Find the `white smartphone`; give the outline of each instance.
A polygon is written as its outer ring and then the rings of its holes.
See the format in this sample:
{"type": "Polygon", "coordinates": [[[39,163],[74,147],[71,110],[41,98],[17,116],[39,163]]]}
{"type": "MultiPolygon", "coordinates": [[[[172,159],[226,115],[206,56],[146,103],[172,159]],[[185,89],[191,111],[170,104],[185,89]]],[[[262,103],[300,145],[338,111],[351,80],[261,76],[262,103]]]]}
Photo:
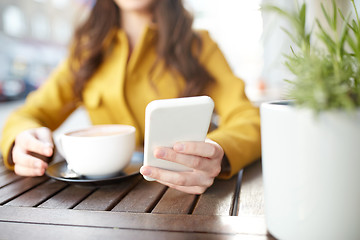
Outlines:
{"type": "MultiPolygon", "coordinates": [[[[190,171],[189,167],[176,163],[165,160],[155,158],[153,154],[156,147],[168,147],[172,148],[176,142],[187,141],[205,141],[206,136],[208,131],[214,107],[214,102],[209,96],[200,96],[198,97],[189,97],[169,99],[157,100],[151,102],[147,105],[145,113],[144,160],[143,166],[151,166],[174,171],[190,171]]],[[[146,180],[151,181],[156,180],[151,178],[144,176],[146,180]]]]}

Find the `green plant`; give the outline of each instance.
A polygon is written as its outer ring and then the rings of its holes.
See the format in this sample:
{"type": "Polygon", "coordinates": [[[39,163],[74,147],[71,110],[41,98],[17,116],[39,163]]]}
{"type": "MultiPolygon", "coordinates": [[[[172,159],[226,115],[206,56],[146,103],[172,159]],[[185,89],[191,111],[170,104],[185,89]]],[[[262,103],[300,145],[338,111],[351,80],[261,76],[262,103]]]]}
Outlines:
{"type": "Polygon", "coordinates": [[[287,80],[290,84],[288,97],[295,100],[296,105],[313,108],[317,112],[325,110],[336,109],[346,109],[351,110],[360,106],[360,23],[357,9],[354,0],[350,0],[355,11],[355,18],[350,21],[351,15],[345,17],[337,5],[335,0],[332,0],[332,11],[326,10],[323,4],[321,4],[322,12],[326,20],[327,26],[323,26],[317,18],[316,25],[319,31],[315,34],[313,30],[308,31],[306,27],[306,3],[302,4],[295,13],[286,11],[273,5],[263,6],[263,10],[269,10],[274,11],[288,19],[293,27],[294,32],[283,29],[291,39],[296,47],[291,46],[292,54],[286,56],[286,67],[293,73],[295,78],[291,80],[287,80]],[[314,35],[323,43],[323,47],[314,46],[314,35]]]}

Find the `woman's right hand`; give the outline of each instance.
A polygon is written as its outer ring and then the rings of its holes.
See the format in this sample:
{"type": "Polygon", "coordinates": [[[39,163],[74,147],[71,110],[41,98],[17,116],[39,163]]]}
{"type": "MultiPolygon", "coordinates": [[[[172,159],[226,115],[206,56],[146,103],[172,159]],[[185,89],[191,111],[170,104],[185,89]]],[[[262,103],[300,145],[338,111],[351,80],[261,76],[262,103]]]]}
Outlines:
{"type": "Polygon", "coordinates": [[[54,150],[54,144],[52,140],[52,135],[51,130],[45,127],[41,127],[27,130],[18,134],[15,140],[15,144],[12,151],[12,160],[14,164],[14,170],[16,174],[24,176],[42,176],[48,166],[47,161],[53,154],[54,150]]]}

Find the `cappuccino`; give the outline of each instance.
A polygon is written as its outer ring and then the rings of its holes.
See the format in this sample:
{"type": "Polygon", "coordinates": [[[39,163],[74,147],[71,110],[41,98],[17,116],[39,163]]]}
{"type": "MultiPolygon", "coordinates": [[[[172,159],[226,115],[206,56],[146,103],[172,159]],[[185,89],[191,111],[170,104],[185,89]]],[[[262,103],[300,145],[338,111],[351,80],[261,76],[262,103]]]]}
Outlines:
{"type": "Polygon", "coordinates": [[[87,130],[83,130],[85,131],[81,131],[73,132],[66,135],[72,136],[83,137],[91,137],[102,136],[106,136],[117,135],[126,133],[126,131],[109,131],[93,130],[89,131],[87,130]]]}
{"type": "Polygon", "coordinates": [[[106,136],[119,135],[124,134],[128,134],[132,131],[131,129],[121,128],[118,127],[113,125],[109,125],[105,127],[104,125],[96,125],[90,128],[79,130],[67,133],[66,135],[70,136],[81,137],[89,137],[106,136]]]}

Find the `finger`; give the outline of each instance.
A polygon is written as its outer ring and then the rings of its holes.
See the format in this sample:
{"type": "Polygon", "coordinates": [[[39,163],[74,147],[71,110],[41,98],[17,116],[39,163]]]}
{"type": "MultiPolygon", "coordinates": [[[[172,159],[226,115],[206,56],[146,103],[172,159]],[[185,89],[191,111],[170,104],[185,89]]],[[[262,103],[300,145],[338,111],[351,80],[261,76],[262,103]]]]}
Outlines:
{"type": "Polygon", "coordinates": [[[160,147],[162,148],[156,148],[154,151],[154,157],[169,161],[178,163],[191,168],[199,170],[208,172],[212,175],[217,174],[214,176],[217,176],[221,169],[220,170],[220,165],[215,161],[211,161],[211,159],[197,156],[179,153],[175,152],[173,149],[160,147]]]}
{"type": "Polygon", "coordinates": [[[212,185],[213,181],[213,178],[206,176],[202,171],[192,172],[179,172],[171,171],[154,167],[146,166],[142,166],[140,170],[140,173],[151,178],[164,182],[175,185],[180,186],[208,186],[212,185]]]}
{"type": "Polygon", "coordinates": [[[44,175],[45,171],[45,168],[35,168],[27,167],[22,165],[16,164],[14,168],[14,170],[17,175],[24,176],[40,176],[44,175]]]}
{"type": "Polygon", "coordinates": [[[47,142],[43,142],[36,138],[33,134],[29,133],[25,133],[27,134],[22,134],[21,136],[17,137],[15,141],[16,141],[15,145],[18,145],[25,150],[44,155],[45,156],[49,157],[52,155],[53,151],[52,147],[47,142]]]}
{"type": "Polygon", "coordinates": [[[158,182],[169,187],[186,193],[193,194],[201,194],[205,192],[207,188],[208,187],[200,186],[179,186],[175,185],[165,182],[159,181],[158,179],[157,183],[158,182]]]}
{"type": "Polygon", "coordinates": [[[23,166],[27,168],[33,168],[35,169],[40,168],[44,168],[44,169],[48,167],[48,164],[42,160],[29,154],[23,152],[19,150],[14,147],[13,156],[13,160],[15,164],[15,165],[19,165],[23,166]]]}
{"type": "Polygon", "coordinates": [[[52,138],[52,133],[49,128],[43,127],[36,130],[38,131],[35,132],[37,139],[45,143],[48,143],[50,147],[54,147],[53,141],[52,138]]]}
{"type": "Polygon", "coordinates": [[[50,156],[49,155],[43,156],[36,153],[30,153],[30,154],[43,160],[46,162],[50,162],[52,160],[49,158],[54,155],[55,148],[54,150],[54,143],[52,138],[52,134],[51,130],[45,127],[43,127],[38,129],[37,129],[35,133],[37,138],[38,139],[46,144],[50,147],[50,153],[49,151],[50,156]]]}
{"type": "Polygon", "coordinates": [[[175,144],[174,143],[173,149],[177,152],[186,154],[195,155],[208,158],[215,158],[220,156],[222,151],[221,147],[219,145],[207,142],[180,142],[175,144]]]}

